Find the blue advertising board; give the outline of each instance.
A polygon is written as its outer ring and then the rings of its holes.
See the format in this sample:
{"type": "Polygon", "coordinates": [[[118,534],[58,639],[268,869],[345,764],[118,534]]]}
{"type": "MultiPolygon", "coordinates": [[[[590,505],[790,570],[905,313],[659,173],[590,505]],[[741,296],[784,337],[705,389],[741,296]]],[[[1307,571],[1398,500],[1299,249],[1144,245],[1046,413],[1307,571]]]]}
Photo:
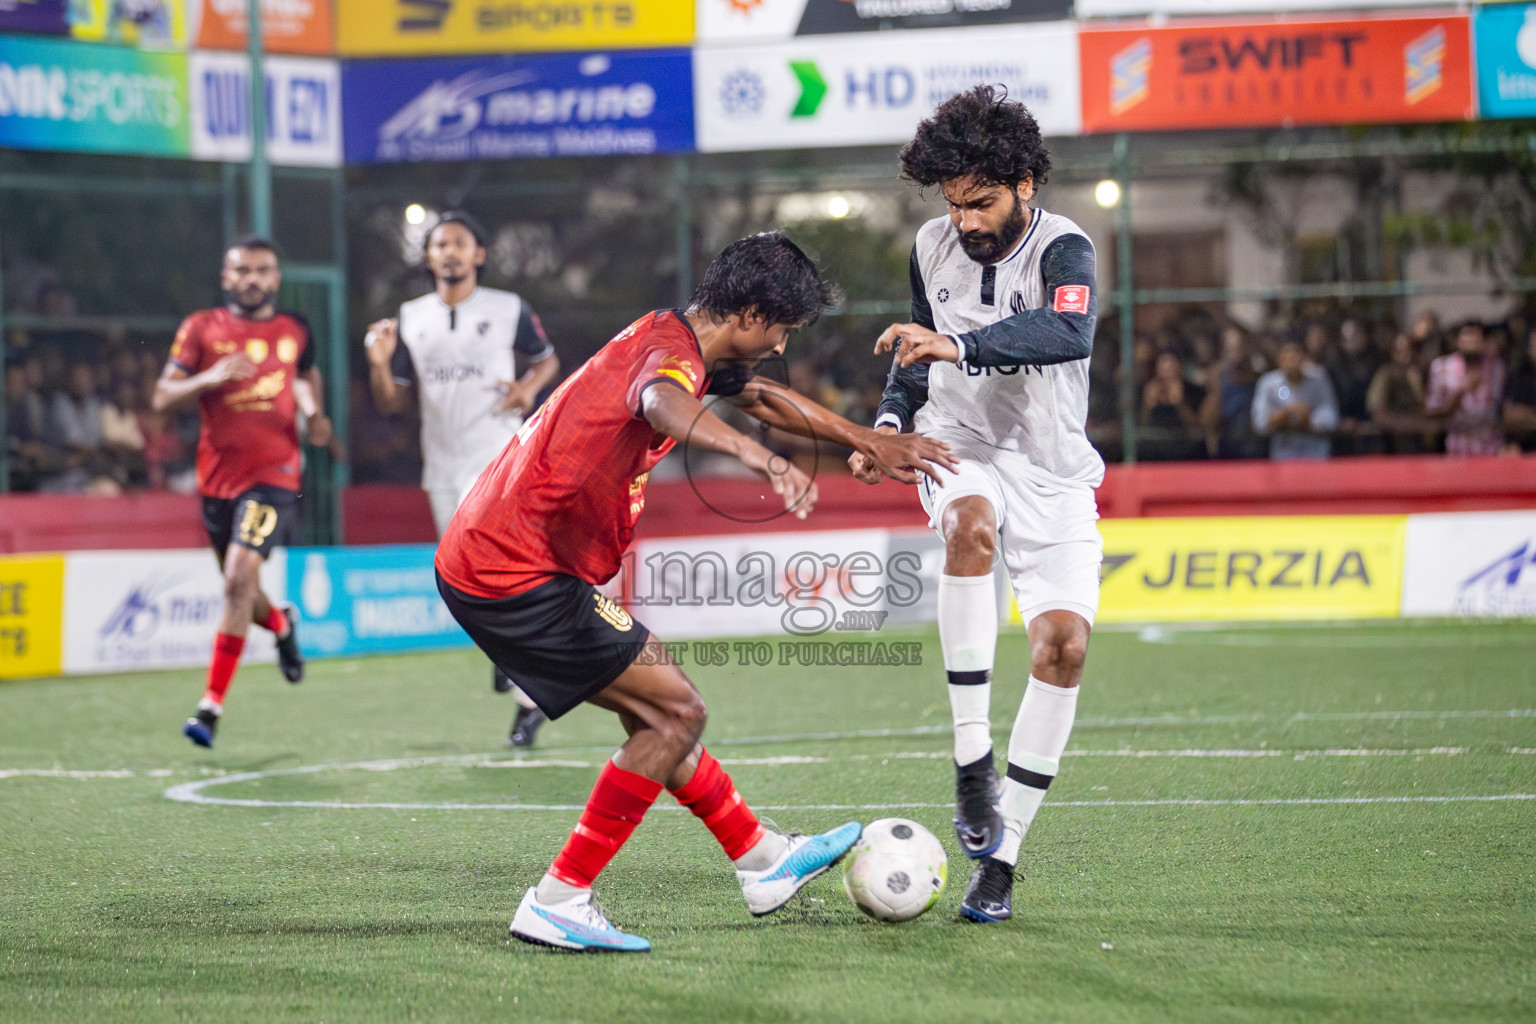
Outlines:
{"type": "Polygon", "coordinates": [[[350,164],[690,152],[694,145],[692,57],[688,49],[603,53],[345,62],[343,69],[345,160],[350,164]]]}
{"type": "Polygon", "coordinates": [[[1480,7],[1475,17],[1477,76],[1481,116],[1487,118],[1536,117],[1536,5],[1503,4],[1480,7]]]}
{"type": "Polygon", "coordinates": [[[471,642],[459,627],[437,593],[433,566],[434,544],[348,548],[336,547],[289,549],[286,597],[299,612],[300,647],[310,656],[354,655],[471,646],[471,642]]]}
{"type": "Polygon", "coordinates": [[[61,35],[68,35],[70,31],[68,0],[0,0],[0,32],[22,32],[61,35]]]}

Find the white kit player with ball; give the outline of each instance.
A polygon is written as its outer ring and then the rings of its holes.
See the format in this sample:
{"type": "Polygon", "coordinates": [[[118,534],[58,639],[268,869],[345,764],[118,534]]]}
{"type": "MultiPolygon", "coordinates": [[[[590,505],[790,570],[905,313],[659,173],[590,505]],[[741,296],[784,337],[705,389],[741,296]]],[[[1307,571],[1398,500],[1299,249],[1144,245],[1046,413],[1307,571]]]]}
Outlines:
{"type": "MultiPolygon", "coordinates": [[[[878,340],[876,352],[895,350],[895,362],[877,417],[877,429],[893,432],[913,429],[949,445],[961,464],[938,488],[923,479],[920,499],[947,548],[939,592],[939,628],[954,724],[957,802],[955,824],[963,851],[978,862],[960,909],[967,920],[988,923],[1010,918],[1013,875],[1023,839],[1057,770],[1074,721],[1079,681],[1098,601],[1101,546],[1093,488],[1102,480],[1104,464],[1085,436],[1091,351],[1097,303],[1093,246],[1072,221],[1027,205],[1051,166],[1035,121],[1024,107],[988,85],[947,99],[922,125],[900,156],[905,179],[942,190],[949,212],[920,228],[911,258],[912,323],[891,326],[878,340]],[[1006,776],[998,783],[991,742],[990,691],[1000,615],[992,571],[1001,556],[1029,634],[1032,672],[1008,744],[1006,776]]],[[[857,476],[871,482],[877,477],[861,454],[849,460],[857,476]]]]}
{"type": "MultiPolygon", "coordinates": [[[[435,291],[401,305],[398,317],[371,324],[365,343],[370,369],[370,388],[377,408],[388,414],[405,410],[409,392],[416,392],[421,422],[423,481],[439,538],[476,479],[514,437],[541,391],[555,381],[560,363],[536,315],[518,294],[479,286],[478,274],[487,257],[485,232],[471,216],[455,211],[443,214],[427,236],[426,261],[435,281],[435,291]],[[518,359],[527,366],[520,377],[515,370],[518,359]]],[[[498,670],[493,670],[493,683],[498,692],[513,690],[519,707],[509,738],[514,746],[529,746],[546,716],[498,670]]]]}

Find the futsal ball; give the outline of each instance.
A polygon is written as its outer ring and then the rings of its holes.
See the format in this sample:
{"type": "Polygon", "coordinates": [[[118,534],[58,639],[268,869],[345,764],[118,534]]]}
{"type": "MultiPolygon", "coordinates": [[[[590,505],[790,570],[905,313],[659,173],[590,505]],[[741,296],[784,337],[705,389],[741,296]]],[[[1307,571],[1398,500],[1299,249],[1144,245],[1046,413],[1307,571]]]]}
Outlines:
{"type": "Polygon", "coordinates": [[[865,913],[881,921],[900,922],[916,918],[935,904],[943,890],[947,877],[947,860],[943,847],[933,834],[921,825],[908,819],[889,818],[875,821],[865,827],[861,838],[851,852],[844,870],[844,887],[851,900],[865,913]]]}

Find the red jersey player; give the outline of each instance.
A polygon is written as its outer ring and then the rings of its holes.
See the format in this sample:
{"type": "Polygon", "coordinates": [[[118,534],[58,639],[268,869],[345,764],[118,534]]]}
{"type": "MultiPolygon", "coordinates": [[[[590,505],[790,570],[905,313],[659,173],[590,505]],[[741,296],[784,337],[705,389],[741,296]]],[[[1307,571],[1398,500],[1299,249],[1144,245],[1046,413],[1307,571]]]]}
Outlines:
{"type": "Polygon", "coordinates": [[[281,671],[290,684],[302,680],[303,666],[291,614],[274,604],[260,589],[259,569],[274,547],[283,543],[297,506],[301,467],[295,410],[306,413],[310,444],[327,444],[332,429],[320,406],[321,383],[306,322],[297,315],[277,311],[273,302],[282,279],[277,254],[270,241],[250,237],[233,244],[225,255],[220,279],[227,305],[193,313],[180,326],[152,400],[156,412],[198,401],[203,419],[197,452],[197,476],[204,524],[224,576],[224,602],[204,695],[182,732],[196,744],[211,747],[227,689],[239,663],[249,625],[254,621],[276,634],[281,671]]]}
{"type": "Polygon", "coordinates": [[[764,423],[853,447],[894,478],[915,482],[914,467],[933,476],[931,462],[953,466],[947,447],[917,435],[886,436],[858,426],[742,368],[784,348],[791,329],[812,322],[833,295],[808,257],[782,234],[772,232],[735,241],[711,263],[687,311],[655,311],[632,324],[561,385],[476,482],[447,527],[435,557],[439,589],[452,614],[478,644],[553,720],[585,701],[617,713],[629,738],[603,769],[576,828],[540,883],[527,891],[511,924],[511,934],[524,941],[573,950],[645,951],[649,942],[611,926],[592,898],[591,885],[664,788],[705,823],[733,861],[750,912],[770,914],[844,855],[862,832],[856,821],[815,837],[766,831],[715,759],[698,742],[707,717],[701,696],[675,663],[646,655],[650,631],[595,588],[615,576],[643,506],[646,475],[679,441],[735,457],[768,480],[787,508],[803,519],[817,501],[814,483],[803,472],[721,421],[700,402],[706,394],[727,396],[764,423]]]}

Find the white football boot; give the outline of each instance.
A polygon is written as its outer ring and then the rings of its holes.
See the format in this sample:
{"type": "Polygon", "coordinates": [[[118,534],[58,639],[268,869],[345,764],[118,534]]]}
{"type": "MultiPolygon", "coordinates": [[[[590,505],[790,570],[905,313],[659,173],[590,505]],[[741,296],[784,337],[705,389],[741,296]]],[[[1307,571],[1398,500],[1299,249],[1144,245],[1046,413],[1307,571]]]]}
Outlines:
{"type": "Polygon", "coordinates": [[[737,874],[750,911],[754,916],[762,916],[780,909],[808,882],[841,860],[862,834],[862,825],[858,822],[848,822],[826,833],[812,836],[787,835],[787,848],[777,861],[762,871],[745,871],[738,869],[737,874]]]}
{"type": "Polygon", "coordinates": [[[590,890],[565,901],[547,905],[538,901],[535,888],[530,888],[525,895],[510,925],[510,934],[521,941],[563,949],[592,952],[645,952],[651,949],[649,940],[618,930],[607,920],[590,890]]]}

